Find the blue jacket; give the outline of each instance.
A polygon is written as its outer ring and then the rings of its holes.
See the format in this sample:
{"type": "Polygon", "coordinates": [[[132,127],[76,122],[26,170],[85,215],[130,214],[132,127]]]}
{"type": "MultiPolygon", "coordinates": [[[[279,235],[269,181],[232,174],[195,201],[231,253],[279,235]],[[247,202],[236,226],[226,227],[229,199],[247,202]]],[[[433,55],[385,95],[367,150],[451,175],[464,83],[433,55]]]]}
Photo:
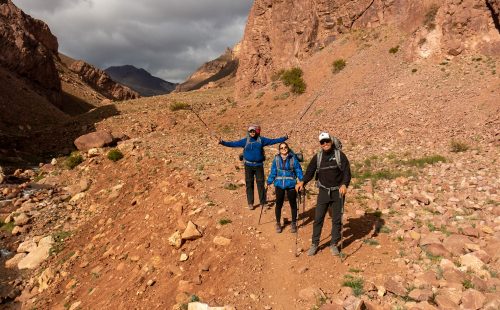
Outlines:
{"type": "Polygon", "coordinates": [[[265,146],[272,145],[286,141],[287,137],[282,137],[274,139],[270,139],[265,137],[257,136],[253,138],[251,137],[246,137],[240,140],[236,141],[223,141],[219,142],[224,146],[231,147],[239,147],[244,148],[243,155],[245,165],[250,166],[262,166],[265,159],[264,154],[263,147],[265,146]],[[247,138],[249,138],[249,142],[247,146],[247,138]]]}
{"type": "Polygon", "coordinates": [[[274,186],[283,189],[290,189],[295,187],[297,177],[301,182],[303,179],[303,173],[298,159],[296,155],[290,152],[284,162],[280,155],[276,155],[274,159],[271,167],[271,171],[268,178],[267,183],[269,185],[274,182],[274,186]],[[293,155],[293,167],[290,167],[291,161],[293,155]]]}

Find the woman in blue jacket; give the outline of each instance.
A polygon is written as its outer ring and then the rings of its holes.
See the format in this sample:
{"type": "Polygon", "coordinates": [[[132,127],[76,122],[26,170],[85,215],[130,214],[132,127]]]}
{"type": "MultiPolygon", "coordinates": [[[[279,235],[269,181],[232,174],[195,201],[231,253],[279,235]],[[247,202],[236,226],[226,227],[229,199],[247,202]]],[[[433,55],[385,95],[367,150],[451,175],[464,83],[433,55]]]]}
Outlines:
{"type": "Polygon", "coordinates": [[[239,147],[243,148],[243,157],[245,172],[245,179],[248,208],[253,211],[254,207],[254,179],[256,180],[260,203],[263,207],[266,203],[265,186],[265,180],[263,164],[265,160],[264,151],[263,147],[286,141],[288,139],[288,135],[276,139],[272,139],[260,136],[261,130],[260,126],[256,125],[249,125],[247,137],[237,141],[225,141],[219,138],[219,144],[228,147],[239,147]]]}
{"type": "Polygon", "coordinates": [[[275,156],[267,182],[267,187],[274,183],[276,195],[276,207],[275,211],[276,221],[276,233],[282,233],[281,218],[281,211],[284,201],[285,193],[286,193],[291,207],[292,215],[291,232],[293,233],[297,232],[297,193],[295,187],[297,178],[301,183],[303,179],[303,173],[297,156],[291,152],[287,143],[283,142],[279,144],[279,154],[275,156]]]}

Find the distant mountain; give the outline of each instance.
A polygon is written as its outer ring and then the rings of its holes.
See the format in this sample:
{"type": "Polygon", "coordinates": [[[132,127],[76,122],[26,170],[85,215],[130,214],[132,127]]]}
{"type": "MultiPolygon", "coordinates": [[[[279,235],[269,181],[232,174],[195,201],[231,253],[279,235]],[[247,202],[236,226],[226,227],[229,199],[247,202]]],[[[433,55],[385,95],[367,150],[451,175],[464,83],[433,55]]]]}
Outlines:
{"type": "Polygon", "coordinates": [[[105,69],[105,72],[109,74],[113,80],[117,81],[122,84],[127,86],[138,92],[142,96],[153,96],[167,94],[173,91],[177,84],[169,82],[157,77],[153,76],[148,72],[146,70],[137,68],[131,65],[126,65],[122,66],[113,66],[105,69]]]}

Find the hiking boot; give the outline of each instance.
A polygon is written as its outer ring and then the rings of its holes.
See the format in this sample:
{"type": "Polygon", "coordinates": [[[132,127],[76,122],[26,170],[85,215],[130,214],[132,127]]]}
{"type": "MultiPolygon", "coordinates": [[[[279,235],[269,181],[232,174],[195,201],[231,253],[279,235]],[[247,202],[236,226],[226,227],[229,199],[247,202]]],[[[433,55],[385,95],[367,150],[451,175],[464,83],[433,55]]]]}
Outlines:
{"type": "Polygon", "coordinates": [[[337,246],[334,245],[330,245],[330,250],[333,256],[339,256],[340,254],[340,252],[337,246]]]}
{"type": "Polygon", "coordinates": [[[248,204],[248,209],[250,210],[254,210],[253,202],[252,204],[248,204]]]}
{"type": "Polygon", "coordinates": [[[297,226],[296,222],[292,222],[291,225],[290,232],[292,233],[296,233],[297,231],[297,226]]]}
{"type": "Polygon", "coordinates": [[[282,228],[280,223],[276,223],[276,231],[277,233],[281,233],[282,232],[282,228]]]}
{"type": "Polygon", "coordinates": [[[314,244],[312,244],[307,254],[309,256],[313,256],[317,253],[318,247],[318,245],[314,244]]]}

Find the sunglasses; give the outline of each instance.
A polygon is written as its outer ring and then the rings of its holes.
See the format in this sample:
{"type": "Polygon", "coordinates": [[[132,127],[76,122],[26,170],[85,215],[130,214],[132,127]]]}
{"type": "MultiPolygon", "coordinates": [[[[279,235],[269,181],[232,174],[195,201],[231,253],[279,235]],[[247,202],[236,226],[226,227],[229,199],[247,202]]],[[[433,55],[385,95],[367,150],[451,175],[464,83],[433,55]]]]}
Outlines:
{"type": "Polygon", "coordinates": [[[279,147],[279,149],[287,150],[289,148],[287,147],[279,147]]]}
{"type": "Polygon", "coordinates": [[[252,129],[252,130],[247,131],[250,133],[256,133],[256,131],[252,129]]]}
{"type": "Polygon", "coordinates": [[[324,139],[326,140],[321,140],[320,143],[322,145],[327,143],[331,143],[333,141],[329,140],[324,139]]]}

